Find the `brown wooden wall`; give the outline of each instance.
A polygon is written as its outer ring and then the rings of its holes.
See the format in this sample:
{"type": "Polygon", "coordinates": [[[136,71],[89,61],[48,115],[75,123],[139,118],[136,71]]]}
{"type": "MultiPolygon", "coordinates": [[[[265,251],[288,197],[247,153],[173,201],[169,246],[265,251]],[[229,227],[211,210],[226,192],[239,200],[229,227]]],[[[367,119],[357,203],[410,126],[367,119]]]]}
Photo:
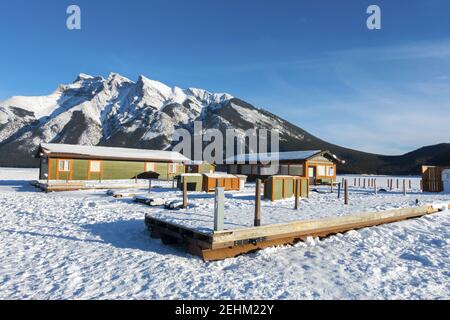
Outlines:
{"type": "Polygon", "coordinates": [[[443,191],[443,187],[442,174],[444,168],[440,167],[432,166],[422,166],[422,191],[427,192],[441,192],[443,191]]]}

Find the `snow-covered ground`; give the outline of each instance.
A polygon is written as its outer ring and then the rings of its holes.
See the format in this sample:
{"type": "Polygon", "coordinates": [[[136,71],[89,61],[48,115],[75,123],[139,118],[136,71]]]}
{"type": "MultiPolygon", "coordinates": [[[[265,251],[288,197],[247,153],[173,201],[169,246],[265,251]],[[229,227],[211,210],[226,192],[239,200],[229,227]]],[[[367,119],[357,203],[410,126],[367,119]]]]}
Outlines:
{"type": "MultiPolygon", "coordinates": [[[[130,199],[114,199],[101,190],[54,193],[38,193],[27,182],[37,178],[37,169],[5,169],[0,171],[0,298],[51,299],[122,299],[225,298],[248,299],[268,298],[279,299],[318,299],[341,298],[357,299],[450,298],[450,215],[448,211],[413,220],[350,232],[321,240],[313,239],[293,246],[277,247],[222,261],[205,263],[198,258],[150,238],[143,222],[145,213],[162,214],[163,210],[133,203],[130,199]]],[[[292,209],[293,200],[273,203],[263,202],[263,217],[267,223],[293,215],[303,214],[305,219],[327,215],[344,214],[342,201],[337,199],[336,194],[312,193],[310,199],[302,201],[302,210],[297,212],[292,209]]],[[[415,190],[405,198],[399,191],[376,196],[369,190],[353,189],[348,210],[367,211],[414,205],[416,198],[423,204],[446,201],[450,202],[450,195],[421,194],[415,190]]],[[[227,196],[226,213],[229,223],[251,223],[252,196],[250,187],[242,193],[227,196]]],[[[198,204],[184,212],[178,212],[178,218],[185,217],[190,209],[198,213],[190,219],[203,219],[202,223],[209,223],[212,199],[205,195],[194,194],[189,202],[198,204]]],[[[166,188],[153,191],[161,196],[174,197],[179,196],[166,188]]]]}
{"type": "MultiPolygon", "coordinates": [[[[413,181],[412,189],[408,189],[406,197],[400,189],[387,190],[383,192],[379,191],[376,196],[373,188],[350,187],[349,205],[344,204],[343,190],[339,199],[335,188],[332,194],[330,187],[325,186],[321,187],[312,186],[309,199],[302,199],[300,204],[301,210],[294,210],[294,198],[272,202],[268,200],[261,201],[261,220],[264,225],[290,222],[300,220],[307,220],[361,213],[373,212],[417,206],[416,201],[421,205],[441,203],[450,203],[450,195],[440,194],[425,194],[413,185],[420,185],[420,182],[413,181]]],[[[155,208],[147,213],[151,216],[169,222],[191,228],[206,233],[212,232],[214,219],[213,213],[214,201],[214,194],[199,192],[189,194],[189,206],[187,210],[171,211],[161,208],[155,208]]],[[[243,192],[226,192],[225,203],[225,215],[224,224],[226,229],[237,229],[245,227],[252,227],[254,222],[254,212],[255,184],[247,184],[243,192]]],[[[181,195],[179,191],[173,191],[166,188],[152,190],[152,196],[170,199],[180,199],[181,195]]]]}

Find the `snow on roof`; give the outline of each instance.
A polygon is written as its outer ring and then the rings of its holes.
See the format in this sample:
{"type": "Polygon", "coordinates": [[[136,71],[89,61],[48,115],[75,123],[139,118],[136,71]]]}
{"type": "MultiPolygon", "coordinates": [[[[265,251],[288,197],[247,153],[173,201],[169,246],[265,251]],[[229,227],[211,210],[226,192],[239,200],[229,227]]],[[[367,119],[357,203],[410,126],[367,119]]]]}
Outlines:
{"type": "Polygon", "coordinates": [[[199,165],[208,164],[208,162],[201,160],[191,160],[185,163],[187,165],[199,165]]]}
{"type": "Polygon", "coordinates": [[[248,162],[271,161],[294,160],[304,160],[316,155],[322,152],[321,150],[311,150],[309,151],[296,151],[272,153],[260,153],[246,154],[242,154],[228,158],[225,162],[229,163],[238,162],[248,162]]]}
{"type": "Polygon", "coordinates": [[[74,156],[79,156],[104,159],[142,160],[143,161],[159,161],[182,162],[190,161],[191,160],[178,152],[170,151],[152,150],[142,149],[120,148],[112,147],[90,146],[76,145],[60,144],[42,143],[40,146],[40,152],[42,152],[46,155],[55,154],[62,154],[74,156]]]}
{"type": "Polygon", "coordinates": [[[203,175],[210,178],[236,178],[236,176],[234,175],[223,172],[217,172],[213,173],[204,173],[203,175]]]}
{"type": "Polygon", "coordinates": [[[200,177],[204,176],[200,173],[184,173],[180,175],[183,177],[200,177]]]}

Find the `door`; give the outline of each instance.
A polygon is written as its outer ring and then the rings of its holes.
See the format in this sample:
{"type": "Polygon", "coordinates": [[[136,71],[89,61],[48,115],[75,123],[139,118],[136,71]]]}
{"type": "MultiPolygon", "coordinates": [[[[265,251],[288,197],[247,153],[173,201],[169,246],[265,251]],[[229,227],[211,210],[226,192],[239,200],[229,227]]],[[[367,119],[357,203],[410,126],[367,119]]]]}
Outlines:
{"type": "Polygon", "coordinates": [[[310,166],[312,167],[308,167],[308,174],[310,185],[315,185],[316,183],[316,167],[314,166],[310,166]]]}

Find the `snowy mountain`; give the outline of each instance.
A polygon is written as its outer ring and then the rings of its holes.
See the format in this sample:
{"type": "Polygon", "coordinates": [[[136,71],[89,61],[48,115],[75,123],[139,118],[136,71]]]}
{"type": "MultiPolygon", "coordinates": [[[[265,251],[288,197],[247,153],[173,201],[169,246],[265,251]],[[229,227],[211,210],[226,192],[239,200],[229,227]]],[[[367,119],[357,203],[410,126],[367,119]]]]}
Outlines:
{"type": "MultiPolygon", "coordinates": [[[[0,103],[0,166],[35,166],[38,162],[32,156],[40,142],[131,147],[166,150],[171,148],[171,137],[176,128],[185,128],[193,132],[193,120],[203,120],[203,129],[216,128],[222,131],[233,129],[239,132],[252,128],[277,129],[280,134],[280,149],[285,151],[296,150],[328,149],[347,160],[347,164],[341,169],[348,172],[387,173],[396,165],[397,171],[414,172],[419,165],[409,154],[407,159],[415,165],[404,170],[400,165],[402,157],[387,157],[365,153],[336,146],[319,139],[300,128],[264,110],[255,107],[226,93],[212,93],[202,89],[170,87],[160,82],[141,76],[135,82],[116,73],[111,73],[108,78],[80,74],[72,84],[60,85],[51,95],[35,97],[13,97],[0,103]]],[[[433,155],[420,154],[422,160],[426,162],[437,152],[434,148],[433,155]]],[[[448,151],[450,147],[445,144],[444,151],[448,151]]],[[[448,161],[444,154],[443,161],[448,161]]]]}
{"type": "Polygon", "coordinates": [[[31,165],[36,163],[31,156],[40,142],[49,142],[90,145],[104,145],[167,149],[171,147],[171,138],[174,130],[181,127],[192,129],[193,120],[204,120],[205,128],[212,127],[221,129],[232,128],[242,131],[255,126],[269,128],[275,126],[282,130],[289,130],[281,119],[274,121],[273,117],[225,93],[219,94],[200,89],[189,88],[184,90],[177,87],[172,88],[160,82],[142,76],[135,82],[113,72],[107,79],[80,74],[72,84],[60,85],[51,95],[36,97],[13,97],[0,103],[0,165],[31,165]]]}

